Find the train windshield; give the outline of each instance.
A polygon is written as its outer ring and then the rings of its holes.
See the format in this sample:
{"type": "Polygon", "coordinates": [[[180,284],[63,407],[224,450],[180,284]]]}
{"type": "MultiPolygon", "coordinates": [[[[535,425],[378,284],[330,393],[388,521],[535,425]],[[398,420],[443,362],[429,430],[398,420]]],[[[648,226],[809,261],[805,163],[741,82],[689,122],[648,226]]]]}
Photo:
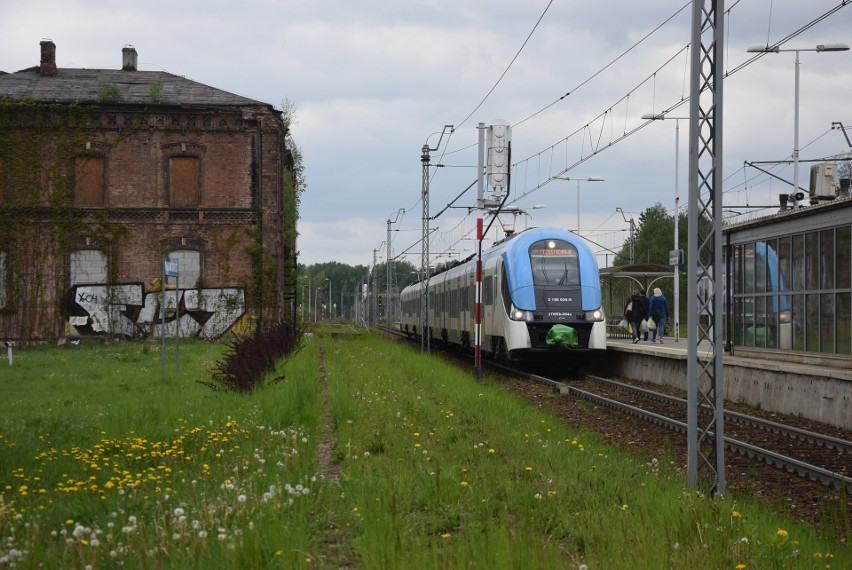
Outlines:
{"type": "Polygon", "coordinates": [[[569,243],[561,240],[543,240],[533,244],[529,250],[534,285],[565,286],[578,286],[580,282],[578,252],[576,247],[569,243]]]}

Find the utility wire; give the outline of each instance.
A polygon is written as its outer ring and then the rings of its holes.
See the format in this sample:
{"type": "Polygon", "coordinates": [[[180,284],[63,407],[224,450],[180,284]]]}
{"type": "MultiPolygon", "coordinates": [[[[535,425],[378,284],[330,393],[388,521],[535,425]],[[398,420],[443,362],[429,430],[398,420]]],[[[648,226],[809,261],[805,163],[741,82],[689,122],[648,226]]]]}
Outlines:
{"type": "Polygon", "coordinates": [[[692,5],[692,0],[690,0],[678,10],[634,44],[592,75],[551,103],[523,119],[514,124],[513,128],[520,125],[555,105],[591,81],[625,56],[664,26],[679,14],[687,7],[692,5]]]}
{"type": "Polygon", "coordinates": [[[484,103],[504,78],[534,33],[554,1],[550,0],[530,32],[506,68],[491,88],[479,103],[456,127],[462,127],[484,103]]]}

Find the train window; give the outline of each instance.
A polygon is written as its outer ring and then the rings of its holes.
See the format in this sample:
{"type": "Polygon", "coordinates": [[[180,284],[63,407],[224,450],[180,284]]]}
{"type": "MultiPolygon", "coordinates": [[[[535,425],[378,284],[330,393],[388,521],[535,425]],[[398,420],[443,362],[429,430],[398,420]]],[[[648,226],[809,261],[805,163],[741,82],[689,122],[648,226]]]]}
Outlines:
{"type": "Polygon", "coordinates": [[[506,271],[504,266],[502,270],[501,289],[501,293],[503,300],[504,308],[507,315],[510,314],[511,309],[512,305],[507,276],[506,271]]]}
{"type": "Polygon", "coordinates": [[[852,229],[850,226],[838,227],[836,233],[835,258],[836,284],[836,289],[848,289],[852,280],[852,238],[852,229]]]}
{"type": "Polygon", "coordinates": [[[542,240],[532,245],[529,250],[534,285],[549,285],[576,286],[580,284],[578,251],[572,244],[559,240],[542,240]]]}

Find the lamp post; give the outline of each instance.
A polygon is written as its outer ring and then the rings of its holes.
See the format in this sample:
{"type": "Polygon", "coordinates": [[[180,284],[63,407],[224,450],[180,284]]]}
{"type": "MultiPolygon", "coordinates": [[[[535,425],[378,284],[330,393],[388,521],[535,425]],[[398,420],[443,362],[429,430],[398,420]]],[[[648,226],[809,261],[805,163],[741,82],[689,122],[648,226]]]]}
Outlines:
{"type": "Polygon", "coordinates": [[[333,317],[332,313],[331,315],[332,307],[332,295],[331,297],[332,290],[331,281],[329,277],[324,280],[328,281],[328,285],[329,289],[328,298],[329,319],[330,321],[333,317]]]}
{"type": "Polygon", "coordinates": [[[792,156],[793,160],[793,193],[799,192],[799,95],[800,73],[800,63],[799,54],[801,51],[822,52],[832,52],[845,51],[849,50],[849,46],[841,43],[832,43],[830,44],[819,44],[813,48],[798,48],[782,49],[778,46],[758,45],[752,46],[747,49],[747,53],[766,53],[795,52],[794,114],[794,147],[792,156]]]}
{"type": "Polygon", "coordinates": [[[557,176],[555,178],[568,181],[573,180],[577,180],[577,187],[576,196],[577,200],[576,211],[577,222],[576,229],[576,235],[580,235],[580,181],[597,182],[601,182],[605,180],[603,177],[594,176],[586,178],[568,177],[557,176]]]}
{"type": "Polygon", "coordinates": [[[679,266],[681,262],[681,258],[679,244],[679,119],[688,120],[688,117],[667,117],[662,114],[644,114],[641,119],[652,120],[660,120],[671,119],[675,120],[675,185],[674,228],[674,250],[677,256],[674,266],[674,320],[673,325],[675,342],[679,342],[679,299],[680,295],[679,278],[679,266]]]}

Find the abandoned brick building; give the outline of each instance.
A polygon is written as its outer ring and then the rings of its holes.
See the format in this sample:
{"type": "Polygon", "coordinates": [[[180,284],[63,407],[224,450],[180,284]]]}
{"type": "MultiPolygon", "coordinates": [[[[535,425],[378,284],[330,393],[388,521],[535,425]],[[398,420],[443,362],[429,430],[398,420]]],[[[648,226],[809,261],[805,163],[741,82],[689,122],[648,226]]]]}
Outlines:
{"type": "Polygon", "coordinates": [[[68,332],[133,336],[144,334],[219,336],[240,321],[254,326],[295,316],[295,226],[297,217],[298,191],[286,117],[271,106],[162,71],[138,71],[136,50],[129,46],[123,48],[121,70],[57,68],[54,42],[41,41],[41,65],[11,73],[0,72],[0,340],[33,341],[56,339],[68,332]],[[178,262],[178,273],[162,286],[163,256],[178,262]],[[170,309],[160,318],[161,301],[170,309]]]}

